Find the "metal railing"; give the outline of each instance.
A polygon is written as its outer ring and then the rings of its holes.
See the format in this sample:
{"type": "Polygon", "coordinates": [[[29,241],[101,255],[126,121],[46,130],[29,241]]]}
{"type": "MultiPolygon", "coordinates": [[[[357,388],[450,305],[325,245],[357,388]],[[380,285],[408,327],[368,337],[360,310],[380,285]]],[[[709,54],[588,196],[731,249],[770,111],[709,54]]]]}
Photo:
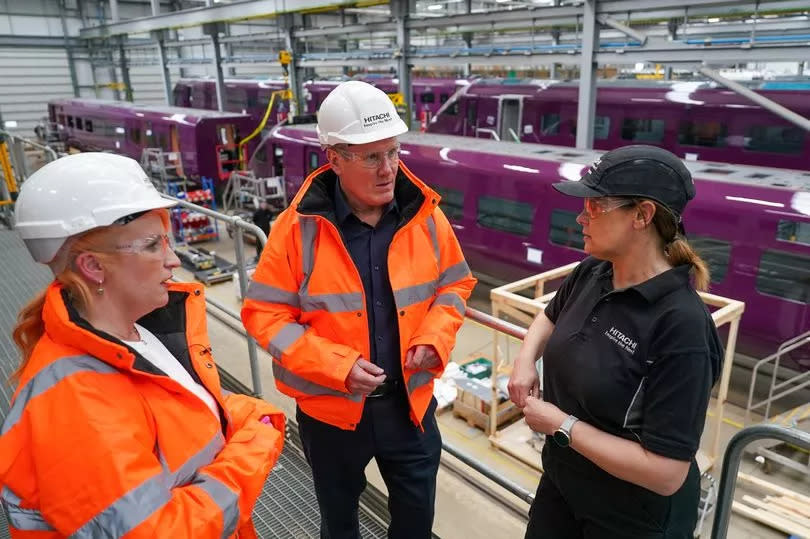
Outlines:
{"type": "MultiPolygon", "coordinates": [[[[241,295],[244,299],[247,289],[248,279],[244,256],[244,233],[247,232],[256,236],[263,246],[267,243],[267,237],[259,227],[236,216],[230,216],[164,194],[163,197],[176,202],[180,206],[196,211],[233,226],[239,283],[241,295]]],[[[240,314],[221,303],[207,296],[206,300],[208,305],[207,312],[247,339],[253,393],[262,397],[262,387],[256,341],[248,335],[242,324],[240,314]]],[[[534,493],[501,475],[490,467],[443,440],[443,450],[520,499],[530,504],[534,498],[534,493]]],[[[520,339],[525,336],[526,330],[514,324],[501,320],[483,312],[468,308],[466,312],[466,317],[491,328],[520,339]]]]}
{"type": "MultiPolygon", "coordinates": [[[[255,236],[262,246],[266,245],[267,235],[257,226],[244,220],[238,216],[229,216],[221,213],[162,193],[163,197],[176,202],[178,206],[186,208],[205,215],[213,219],[224,222],[233,229],[236,255],[236,266],[239,279],[240,293],[243,299],[246,295],[248,279],[244,253],[244,233],[247,232],[255,236]]],[[[247,339],[252,385],[252,389],[255,395],[261,397],[263,393],[257,351],[256,341],[241,328],[241,318],[239,314],[212,299],[207,298],[207,302],[239,322],[239,326],[247,339]]],[[[232,329],[238,329],[231,324],[232,329]]]]}
{"type": "Polygon", "coordinates": [[[779,426],[766,424],[753,426],[745,428],[734,435],[729,442],[725,452],[712,532],[711,539],[725,539],[727,535],[730,516],[741,458],[745,447],[752,442],[763,439],[776,439],[806,449],[810,449],[810,433],[806,433],[797,429],[792,429],[779,426]]]}
{"type": "Polygon", "coordinates": [[[747,425],[750,420],[750,415],[752,411],[765,406],[764,418],[767,422],[770,417],[771,404],[775,401],[806,387],[810,386],[810,370],[797,374],[777,384],[776,381],[782,356],[800,347],[810,344],[810,330],[782,343],[774,354],[756,362],[752,370],[745,420],[747,425]],[[755,403],[753,401],[754,388],[759,369],[770,362],[774,364],[767,398],[755,403]],[[783,390],[787,386],[794,386],[783,390]]]}

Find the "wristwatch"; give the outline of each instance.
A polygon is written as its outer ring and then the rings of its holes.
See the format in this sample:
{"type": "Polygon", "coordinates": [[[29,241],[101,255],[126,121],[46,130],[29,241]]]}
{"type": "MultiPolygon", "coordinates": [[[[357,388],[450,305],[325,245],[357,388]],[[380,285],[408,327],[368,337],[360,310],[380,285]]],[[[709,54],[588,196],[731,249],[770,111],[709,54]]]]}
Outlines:
{"type": "Polygon", "coordinates": [[[574,425],[579,419],[573,415],[569,415],[563,422],[558,430],[554,431],[553,437],[554,441],[561,447],[568,447],[571,442],[571,430],[574,425]]]}

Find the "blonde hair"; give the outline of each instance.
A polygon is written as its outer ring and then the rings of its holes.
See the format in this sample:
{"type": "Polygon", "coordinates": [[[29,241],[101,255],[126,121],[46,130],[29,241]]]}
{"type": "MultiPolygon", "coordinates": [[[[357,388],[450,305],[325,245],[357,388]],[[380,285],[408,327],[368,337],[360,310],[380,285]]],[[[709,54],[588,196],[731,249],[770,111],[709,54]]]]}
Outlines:
{"type": "MultiPolygon", "coordinates": [[[[92,229],[78,236],[69,238],[58,252],[51,266],[55,273],[54,281],[62,284],[75,308],[81,312],[85,310],[92,300],[93,293],[85,278],[80,275],[75,266],[76,258],[82,253],[91,252],[103,262],[108,261],[114,256],[110,246],[113,238],[119,231],[120,226],[112,225],[92,229]]],[[[16,324],[12,332],[12,338],[22,353],[22,362],[10,377],[10,381],[17,381],[30,359],[35,346],[44,333],[44,322],[42,316],[47,288],[40,292],[18,312],[16,324]]],[[[165,230],[169,229],[168,212],[164,210],[152,210],[159,213],[165,230]]]]}

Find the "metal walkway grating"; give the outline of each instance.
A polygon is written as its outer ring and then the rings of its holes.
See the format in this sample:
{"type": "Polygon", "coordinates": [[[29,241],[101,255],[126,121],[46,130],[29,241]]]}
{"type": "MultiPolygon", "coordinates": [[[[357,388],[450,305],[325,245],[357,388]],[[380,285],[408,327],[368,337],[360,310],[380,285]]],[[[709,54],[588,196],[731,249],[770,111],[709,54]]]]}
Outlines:
{"type": "MultiPolygon", "coordinates": [[[[283,454],[272,472],[254,509],[253,518],[259,537],[266,538],[300,539],[319,537],[319,515],[310,472],[302,453],[295,445],[295,440],[288,437],[283,454]]],[[[15,387],[7,383],[8,378],[19,362],[19,353],[11,338],[11,332],[19,309],[52,280],[52,274],[48,268],[33,261],[16,233],[0,228],[0,420],[4,419],[15,387]]],[[[360,510],[361,533],[364,538],[382,538],[386,536],[385,526],[361,505],[360,510]]],[[[247,388],[225,374],[222,385],[232,391],[247,392],[247,388]]],[[[0,539],[5,539],[9,536],[4,515],[0,510],[0,539]]],[[[379,495],[372,492],[373,498],[370,503],[379,503],[379,495]]]]}

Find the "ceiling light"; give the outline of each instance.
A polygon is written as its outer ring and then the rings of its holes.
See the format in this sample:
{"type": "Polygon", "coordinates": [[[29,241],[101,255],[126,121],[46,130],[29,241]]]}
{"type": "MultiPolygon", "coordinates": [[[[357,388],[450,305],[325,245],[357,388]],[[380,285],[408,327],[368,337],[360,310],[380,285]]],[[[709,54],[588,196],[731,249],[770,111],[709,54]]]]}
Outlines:
{"type": "Polygon", "coordinates": [[[444,9],[442,8],[445,7],[441,4],[432,4],[427,6],[427,9],[432,11],[444,9]]]}

